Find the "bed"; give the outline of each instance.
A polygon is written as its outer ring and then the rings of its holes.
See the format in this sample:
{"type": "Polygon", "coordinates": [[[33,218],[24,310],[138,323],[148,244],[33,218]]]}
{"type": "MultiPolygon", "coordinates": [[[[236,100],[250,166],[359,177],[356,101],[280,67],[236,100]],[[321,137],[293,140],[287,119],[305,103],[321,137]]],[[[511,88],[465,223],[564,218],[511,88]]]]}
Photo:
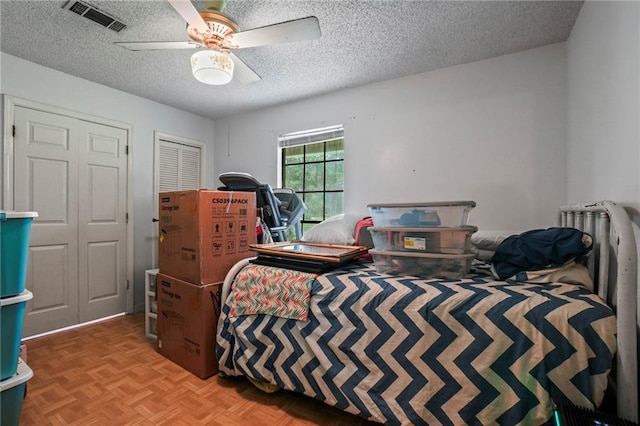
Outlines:
{"type": "Polygon", "coordinates": [[[241,261],[232,268],[224,282],[221,313],[218,324],[217,353],[220,376],[245,376],[263,389],[296,391],[353,414],[384,424],[553,424],[555,406],[575,405],[592,409],[599,407],[606,394],[614,394],[619,415],[633,421],[638,421],[637,403],[636,296],[636,247],[631,223],[624,209],[612,201],[593,204],[560,208],[559,226],[581,229],[594,237],[594,248],[585,265],[594,281],[593,291],[575,283],[555,282],[540,284],[510,280],[498,281],[485,275],[471,275],[461,280],[423,278],[378,274],[373,264],[360,261],[317,276],[241,261]],[[272,288],[283,281],[311,289],[305,300],[304,291],[296,294],[301,303],[290,309],[272,303],[266,312],[247,291],[272,288]]]}

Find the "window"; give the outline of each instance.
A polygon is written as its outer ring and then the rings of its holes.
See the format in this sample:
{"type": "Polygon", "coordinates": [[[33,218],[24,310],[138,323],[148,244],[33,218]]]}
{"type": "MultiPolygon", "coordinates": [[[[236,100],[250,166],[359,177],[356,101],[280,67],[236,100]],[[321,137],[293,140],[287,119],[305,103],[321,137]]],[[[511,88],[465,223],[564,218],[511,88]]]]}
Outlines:
{"type": "Polygon", "coordinates": [[[307,209],[302,221],[302,233],[328,217],[343,213],[344,183],[344,132],[342,126],[334,126],[328,128],[316,129],[279,136],[279,146],[281,150],[281,178],[282,186],[295,190],[303,199],[306,205],[307,209]]]}

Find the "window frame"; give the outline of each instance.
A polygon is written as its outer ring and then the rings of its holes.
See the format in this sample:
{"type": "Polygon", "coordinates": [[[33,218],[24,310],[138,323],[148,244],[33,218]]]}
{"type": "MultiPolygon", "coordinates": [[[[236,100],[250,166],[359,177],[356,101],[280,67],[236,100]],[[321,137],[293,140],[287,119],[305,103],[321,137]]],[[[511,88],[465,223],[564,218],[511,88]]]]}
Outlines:
{"type": "Polygon", "coordinates": [[[287,187],[286,182],[287,166],[298,165],[302,165],[302,191],[296,190],[304,200],[308,194],[322,194],[322,219],[308,219],[306,213],[301,221],[304,235],[304,225],[314,225],[321,222],[329,217],[327,214],[327,194],[342,194],[342,209],[338,214],[344,212],[344,162],[345,158],[344,153],[344,129],[342,125],[338,125],[320,129],[315,129],[283,135],[278,137],[279,154],[278,158],[279,168],[278,182],[280,186],[287,187]],[[315,190],[305,190],[307,164],[323,164],[323,169],[322,188],[315,190]],[[327,165],[334,163],[342,163],[342,176],[343,184],[342,189],[327,189],[327,165]],[[342,140],[341,158],[337,159],[327,159],[327,150],[330,143],[337,140],[342,140]],[[302,147],[302,158],[301,162],[291,163],[287,163],[286,156],[287,148],[302,147]],[[311,145],[318,145],[322,143],[322,160],[317,160],[307,161],[307,147],[311,145]]]}

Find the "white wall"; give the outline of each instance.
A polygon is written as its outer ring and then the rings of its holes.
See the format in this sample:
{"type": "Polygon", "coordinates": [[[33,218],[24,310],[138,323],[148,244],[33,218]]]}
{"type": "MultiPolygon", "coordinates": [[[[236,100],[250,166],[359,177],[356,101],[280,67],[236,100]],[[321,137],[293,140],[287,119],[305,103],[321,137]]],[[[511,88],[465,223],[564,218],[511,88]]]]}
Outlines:
{"type": "Polygon", "coordinates": [[[59,72],[0,52],[0,93],[70,110],[131,124],[133,128],[133,139],[130,143],[130,152],[133,156],[133,206],[134,232],[134,266],[135,272],[134,289],[135,307],[140,310],[144,305],[144,269],[150,269],[152,260],[151,253],[152,224],[151,219],[156,216],[153,204],[153,167],[154,131],[200,140],[210,146],[208,150],[206,183],[208,187],[215,184],[213,168],[213,145],[214,124],[211,120],[59,72]]]}
{"type": "Polygon", "coordinates": [[[586,1],[567,43],[568,107],[568,201],[574,202],[605,199],[640,202],[640,3],[609,1],[604,2],[586,1]]]}
{"type": "Polygon", "coordinates": [[[345,211],[367,214],[368,203],[452,200],[475,200],[478,206],[472,213],[471,222],[483,229],[504,229],[515,230],[555,224],[554,208],[565,202],[566,192],[566,116],[565,43],[365,86],[307,100],[215,121],[215,175],[227,171],[245,171],[272,185],[277,184],[277,135],[286,133],[337,124],[345,125],[345,211]]]}

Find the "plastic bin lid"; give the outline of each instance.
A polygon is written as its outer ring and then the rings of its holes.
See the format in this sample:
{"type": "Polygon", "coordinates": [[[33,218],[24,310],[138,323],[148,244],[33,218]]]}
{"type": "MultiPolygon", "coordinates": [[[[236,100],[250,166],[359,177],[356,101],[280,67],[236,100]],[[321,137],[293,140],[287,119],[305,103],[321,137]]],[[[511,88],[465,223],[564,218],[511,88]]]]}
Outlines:
{"type": "Polygon", "coordinates": [[[395,251],[387,251],[371,249],[370,248],[369,253],[373,255],[377,255],[399,257],[409,257],[422,258],[441,259],[464,260],[475,258],[473,257],[477,256],[473,253],[457,254],[447,254],[425,253],[410,252],[402,251],[403,252],[395,251]]]}
{"type": "Polygon", "coordinates": [[[36,212],[26,212],[8,211],[0,210],[0,220],[14,219],[29,218],[33,218],[38,217],[38,213],[36,212]]]}
{"type": "Polygon", "coordinates": [[[467,206],[472,208],[476,206],[475,201],[437,201],[435,202],[419,202],[397,203],[375,204],[368,204],[367,207],[370,208],[382,208],[407,207],[442,207],[463,206],[467,206]]]}
{"type": "Polygon", "coordinates": [[[399,226],[391,227],[368,227],[367,230],[371,232],[383,232],[387,231],[396,233],[399,232],[425,233],[436,232],[440,233],[445,232],[460,232],[473,233],[477,232],[478,228],[477,226],[467,225],[468,226],[450,227],[397,227],[399,226]]]}
{"type": "Polygon", "coordinates": [[[12,376],[4,380],[0,381],[0,393],[22,384],[30,380],[33,376],[33,372],[23,360],[20,358],[18,359],[17,372],[12,376]]]}
{"type": "Polygon", "coordinates": [[[15,296],[2,298],[0,300],[0,306],[6,306],[27,301],[33,298],[33,294],[28,290],[24,290],[23,292],[15,296]]]}

